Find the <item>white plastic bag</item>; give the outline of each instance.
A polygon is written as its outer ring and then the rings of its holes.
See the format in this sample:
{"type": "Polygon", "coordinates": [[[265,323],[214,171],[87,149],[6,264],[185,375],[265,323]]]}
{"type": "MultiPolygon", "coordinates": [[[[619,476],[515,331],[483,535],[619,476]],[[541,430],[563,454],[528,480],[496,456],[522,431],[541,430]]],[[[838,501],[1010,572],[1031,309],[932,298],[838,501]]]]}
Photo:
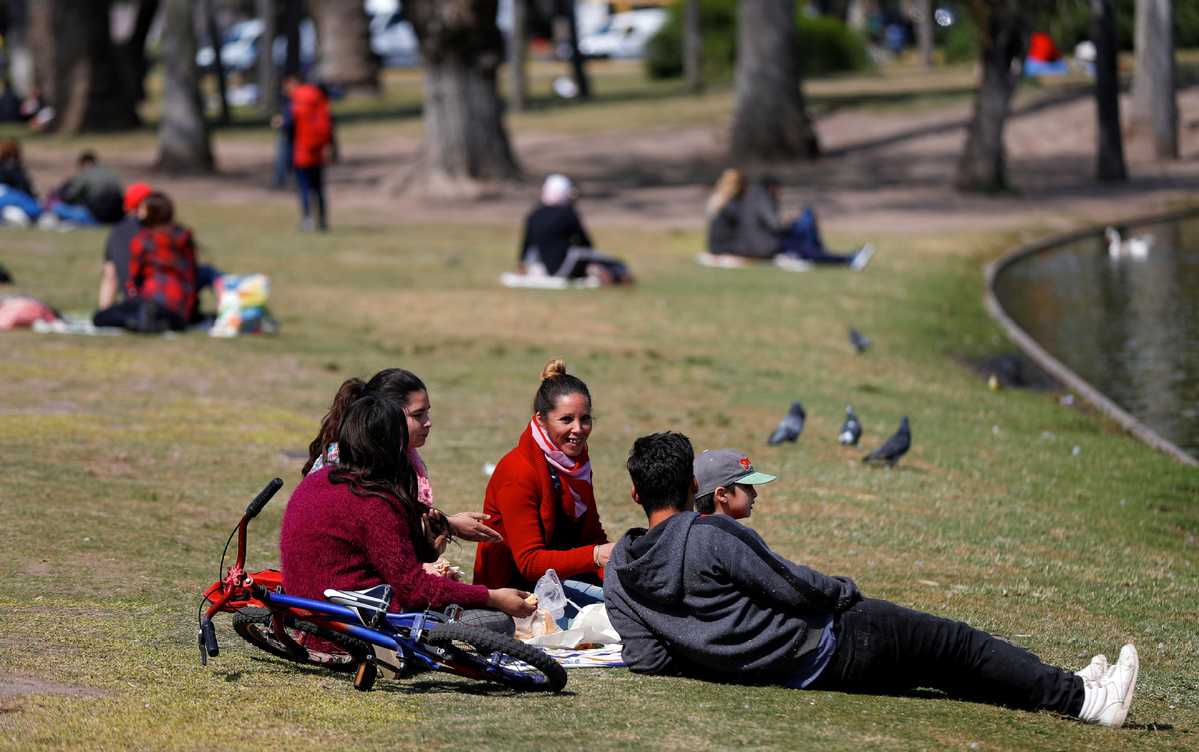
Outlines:
{"type": "Polygon", "coordinates": [[[551,568],[540,578],[535,587],[534,594],[537,599],[538,608],[531,616],[515,619],[516,629],[516,638],[524,640],[551,635],[561,631],[555,621],[564,615],[567,600],[563,589],[555,571],[551,568]]]}

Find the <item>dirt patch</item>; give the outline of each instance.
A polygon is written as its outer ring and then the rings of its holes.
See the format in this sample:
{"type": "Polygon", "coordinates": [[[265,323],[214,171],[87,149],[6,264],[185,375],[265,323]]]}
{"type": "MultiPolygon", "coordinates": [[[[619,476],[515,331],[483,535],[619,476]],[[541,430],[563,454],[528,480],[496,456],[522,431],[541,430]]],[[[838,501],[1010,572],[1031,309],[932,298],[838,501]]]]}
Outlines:
{"type": "Polygon", "coordinates": [[[105,692],[96,688],[64,684],[35,677],[0,671],[0,712],[15,712],[20,710],[20,704],[12,701],[16,698],[43,695],[61,695],[89,699],[103,696],[105,692]]]}
{"type": "MultiPolygon", "coordinates": [[[[1199,185],[1199,86],[1179,91],[1180,160],[1164,162],[1153,159],[1151,134],[1144,129],[1126,131],[1124,147],[1130,180],[1119,184],[1100,184],[1094,179],[1097,136],[1094,98],[1033,90],[1018,97],[1005,133],[1010,178],[1018,193],[1004,197],[962,196],[952,186],[970,112],[968,102],[909,112],[879,112],[861,108],[840,108],[814,123],[825,156],[815,163],[748,167],[752,175],[768,169],[782,177],[784,214],[796,214],[803,203],[814,204],[825,229],[884,239],[888,234],[925,233],[956,229],[1005,228],[1041,223],[1053,230],[1159,212],[1180,201],[1194,202],[1199,185]]],[[[354,211],[354,222],[389,224],[404,220],[511,224],[534,204],[542,175],[564,171],[581,186],[580,209],[587,224],[702,230],[704,201],[720,169],[727,166],[727,126],[647,129],[582,135],[523,130],[511,133],[514,149],[529,179],[526,185],[506,190],[487,200],[465,202],[398,199],[381,187],[411,161],[419,144],[414,137],[401,135],[342,143],[342,161],[328,169],[332,222],[354,211]]],[[[142,148],[113,156],[112,163],[126,181],[147,180],[182,200],[295,205],[293,193],[270,188],[274,145],[218,139],[215,149],[221,173],[214,176],[166,175],[150,172],[156,146],[149,136],[142,148]]],[[[41,185],[49,185],[70,171],[70,153],[40,149],[30,140],[30,157],[44,173],[35,176],[41,185]]]]}

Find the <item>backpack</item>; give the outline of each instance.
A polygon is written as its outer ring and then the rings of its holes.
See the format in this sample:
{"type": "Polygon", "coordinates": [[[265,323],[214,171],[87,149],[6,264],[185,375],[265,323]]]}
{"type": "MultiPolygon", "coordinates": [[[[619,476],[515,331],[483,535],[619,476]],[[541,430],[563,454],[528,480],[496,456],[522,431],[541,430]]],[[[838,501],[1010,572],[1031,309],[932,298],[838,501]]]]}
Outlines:
{"type": "Polygon", "coordinates": [[[306,84],[299,87],[293,92],[291,106],[294,125],[294,162],[296,167],[313,167],[322,165],[324,161],[323,153],[326,147],[333,143],[334,128],[328,98],[315,86],[306,84]]]}

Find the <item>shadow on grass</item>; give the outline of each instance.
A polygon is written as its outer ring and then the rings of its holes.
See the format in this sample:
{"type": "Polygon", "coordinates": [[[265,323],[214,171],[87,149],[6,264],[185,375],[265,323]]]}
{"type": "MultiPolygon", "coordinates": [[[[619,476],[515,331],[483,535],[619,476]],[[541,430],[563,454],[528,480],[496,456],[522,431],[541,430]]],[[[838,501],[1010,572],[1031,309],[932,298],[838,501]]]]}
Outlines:
{"type": "Polygon", "coordinates": [[[536,698],[541,697],[574,697],[575,693],[570,690],[564,690],[556,693],[541,691],[524,691],[493,682],[451,678],[428,678],[416,680],[398,680],[390,681],[384,680],[376,684],[372,691],[388,693],[435,695],[445,694],[511,698],[518,697],[536,698]]]}

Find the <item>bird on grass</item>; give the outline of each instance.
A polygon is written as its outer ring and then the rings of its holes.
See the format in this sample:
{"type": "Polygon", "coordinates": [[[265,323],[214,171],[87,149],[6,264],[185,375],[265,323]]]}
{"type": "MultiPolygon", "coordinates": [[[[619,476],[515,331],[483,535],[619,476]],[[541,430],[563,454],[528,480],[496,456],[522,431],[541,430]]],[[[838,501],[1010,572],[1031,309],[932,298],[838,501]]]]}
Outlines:
{"type": "Polygon", "coordinates": [[[806,415],[803,407],[800,401],[795,401],[786,416],[784,416],[768,440],[768,444],[775,445],[784,442],[796,442],[802,432],[806,415]]]}
{"type": "Polygon", "coordinates": [[[841,429],[838,437],[840,444],[848,446],[856,446],[859,442],[862,431],[862,427],[859,420],[854,411],[852,406],[847,406],[846,411],[846,417],[841,429]]]}
{"type": "Polygon", "coordinates": [[[857,353],[862,353],[869,349],[872,343],[868,337],[855,329],[851,327],[848,332],[849,336],[849,341],[857,353]]]}
{"type": "Polygon", "coordinates": [[[908,416],[904,416],[897,432],[886,440],[886,441],[863,458],[863,462],[880,461],[888,462],[890,467],[895,467],[898,461],[910,448],[911,438],[908,416]]]}

